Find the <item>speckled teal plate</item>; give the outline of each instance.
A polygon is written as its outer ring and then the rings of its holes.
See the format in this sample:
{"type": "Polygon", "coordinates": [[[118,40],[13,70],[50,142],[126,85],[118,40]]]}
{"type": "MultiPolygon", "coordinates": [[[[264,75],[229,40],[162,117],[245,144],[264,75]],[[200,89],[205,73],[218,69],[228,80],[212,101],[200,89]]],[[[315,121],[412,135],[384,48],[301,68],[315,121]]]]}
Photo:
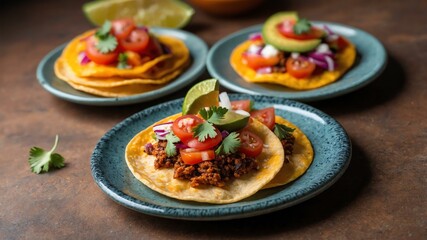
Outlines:
{"type": "Polygon", "coordinates": [[[380,41],[368,33],[362,30],[348,26],[334,23],[326,22],[312,21],[316,25],[326,25],[335,32],[344,36],[354,43],[357,49],[357,58],[354,66],[337,81],[328,85],[317,89],[300,91],[291,89],[280,85],[272,84],[249,83],[242,79],[232,68],[229,62],[231,53],[236,46],[248,39],[249,34],[261,31],[262,25],[258,25],[247,28],[233,34],[219,41],[210,49],[207,59],[207,66],[209,73],[220,81],[221,85],[237,92],[273,96],[302,101],[306,102],[330,98],[342,95],[356,90],[368,84],[378,77],[385,67],[387,56],[384,48],[380,41]]]}
{"type": "Polygon", "coordinates": [[[153,191],[134,177],[128,168],[125,159],[125,149],[128,142],[139,132],[155,122],[178,112],[182,105],[183,99],[175,100],[151,107],[133,115],[115,126],[103,136],[95,147],[91,160],[91,167],[93,178],[101,189],[115,201],[124,206],[143,213],[168,218],[196,220],[216,220],[242,218],[268,213],[295,205],[315,196],[329,187],[342,175],[350,162],[351,154],[351,142],[345,131],[337,121],[317,109],[301,103],[281,98],[240,94],[230,94],[230,99],[252,99],[255,103],[254,108],[261,108],[274,106],[276,114],[286,118],[298,126],[310,139],[314,148],[315,156],[312,164],[305,174],[293,182],[284,186],[260,191],[251,197],[232,204],[217,205],[178,200],[170,198],[153,191]]]}
{"type": "Polygon", "coordinates": [[[54,72],[54,64],[56,60],[61,54],[65,44],[54,49],[43,58],[39,64],[37,70],[37,77],[42,87],[52,94],[62,99],[76,103],[87,105],[107,106],[132,104],[152,100],[166,95],[181,89],[189,84],[202,74],[205,68],[205,63],[208,50],[206,43],[194,34],[185,31],[174,29],[156,28],[149,29],[156,34],[172,36],[183,40],[189,49],[192,60],[191,64],[184,73],[170,83],[159,89],[140,94],[124,97],[102,97],[93,95],[76,90],[65,82],[57,78],[54,72]]]}

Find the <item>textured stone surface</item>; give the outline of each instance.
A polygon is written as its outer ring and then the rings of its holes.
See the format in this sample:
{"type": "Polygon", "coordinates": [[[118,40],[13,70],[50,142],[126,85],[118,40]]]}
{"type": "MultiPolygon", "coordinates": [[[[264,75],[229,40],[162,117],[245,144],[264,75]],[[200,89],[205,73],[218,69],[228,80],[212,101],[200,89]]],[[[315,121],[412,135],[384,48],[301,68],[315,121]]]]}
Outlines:
{"type": "MultiPolygon", "coordinates": [[[[353,144],[353,158],[347,171],[335,185],[315,198],[293,207],[266,215],[246,219],[218,222],[194,222],[171,220],[148,216],[125,208],[114,202],[99,189],[91,177],[89,161],[93,148],[104,133],[128,116],[149,106],[183,96],[185,91],[151,102],[121,107],[89,107],[66,102],[56,98],[45,91],[38,84],[35,74],[38,62],[52,49],[91,27],[81,11],[82,1],[9,1],[3,1],[0,10],[0,26],[2,33],[0,40],[0,205],[0,238],[5,239],[135,239],[197,239],[220,238],[308,239],[420,239],[427,236],[426,175],[427,147],[427,69],[424,64],[427,59],[427,32],[425,27],[427,2],[414,0],[404,1],[299,1],[268,1],[254,13],[236,18],[217,18],[198,12],[186,30],[196,33],[210,45],[232,32],[261,22],[269,15],[280,10],[296,10],[309,19],[338,22],[365,30],[380,39],[389,53],[388,66],[380,77],[369,85],[353,93],[333,99],[310,103],[338,120],[348,132],[353,144]],[[29,149],[34,145],[49,149],[57,133],[61,136],[58,150],[66,159],[66,168],[41,175],[31,174],[27,161],[29,149]]],[[[206,72],[199,80],[209,77],[206,72]]]]}

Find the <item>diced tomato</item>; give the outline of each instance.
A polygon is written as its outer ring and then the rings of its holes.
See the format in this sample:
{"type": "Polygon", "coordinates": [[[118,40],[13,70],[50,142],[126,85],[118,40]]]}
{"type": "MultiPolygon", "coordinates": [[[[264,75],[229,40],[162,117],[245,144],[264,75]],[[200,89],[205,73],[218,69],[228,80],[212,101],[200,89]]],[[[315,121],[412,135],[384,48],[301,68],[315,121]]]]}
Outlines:
{"type": "Polygon", "coordinates": [[[204,141],[202,142],[197,139],[198,138],[193,138],[186,141],[183,141],[188,147],[193,148],[200,150],[206,150],[214,148],[217,145],[222,141],[222,137],[221,133],[217,128],[216,131],[217,135],[213,138],[208,138],[204,141]]]}
{"type": "Polygon", "coordinates": [[[247,112],[250,112],[251,110],[251,100],[247,99],[249,100],[239,100],[231,101],[232,110],[243,110],[247,112]]]}
{"type": "Polygon", "coordinates": [[[187,142],[191,139],[193,139],[193,128],[197,126],[198,124],[203,123],[204,120],[200,118],[195,115],[185,115],[178,118],[173,122],[172,126],[172,130],[175,135],[183,142],[187,142]]]}
{"type": "Polygon", "coordinates": [[[266,58],[259,54],[245,53],[242,55],[244,64],[253,69],[257,69],[267,67],[273,66],[279,63],[280,59],[278,55],[266,58]]]}
{"type": "Polygon", "coordinates": [[[94,62],[98,64],[103,64],[105,65],[110,64],[118,60],[118,51],[117,47],[114,51],[106,53],[101,53],[96,46],[98,41],[98,39],[93,35],[86,39],[86,47],[85,52],[89,59],[94,62]]]}
{"type": "Polygon", "coordinates": [[[112,21],[112,26],[111,33],[118,39],[126,39],[130,34],[136,27],[136,26],[133,20],[129,18],[124,18],[126,19],[119,19],[112,21]]]}
{"type": "Polygon", "coordinates": [[[296,22],[295,20],[287,20],[277,25],[277,28],[281,34],[285,37],[300,40],[305,40],[316,39],[320,38],[325,34],[323,30],[320,29],[315,27],[311,27],[310,31],[305,33],[300,34],[296,34],[293,29],[296,22]]]}
{"type": "Polygon", "coordinates": [[[127,62],[128,65],[135,66],[141,65],[143,62],[143,60],[139,54],[135,52],[131,51],[125,51],[124,53],[126,54],[127,62]]]}
{"type": "Polygon", "coordinates": [[[155,37],[151,36],[150,35],[149,41],[147,46],[141,54],[141,55],[145,57],[149,57],[151,59],[155,58],[158,56],[163,54],[163,51],[160,43],[155,37]]]}
{"type": "Polygon", "coordinates": [[[296,78],[303,78],[311,76],[311,75],[314,71],[316,67],[316,65],[312,62],[311,62],[306,59],[300,57],[295,59],[295,58],[290,57],[286,62],[286,68],[289,74],[296,78]]]}
{"type": "Polygon", "coordinates": [[[186,149],[182,149],[180,150],[180,154],[181,158],[185,164],[187,164],[191,165],[199,163],[203,161],[215,159],[215,154],[213,150],[208,150],[200,151],[196,149],[192,148],[188,148],[186,149]]]}
{"type": "Polygon", "coordinates": [[[239,150],[246,155],[250,157],[256,157],[262,152],[263,148],[263,144],[264,144],[261,138],[248,130],[242,130],[239,135],[239,137],[241,141],[241,145],[239,150]]]}
{"type": "Polygon", "coordinates": [[[275,124],[275,111],[273,107],[268,107],[270,108],[259,109],[261,110],[255,110],[251,112],[250,111],[251,116],[261,122],[265,125],[270,129],[272,130],[274,128],[275,124]]]}
{"type": "Polygon", "coordinates": [[[333,41],[328,43],[330,47],[336,49],[338,51],[339,51],[347,47],[349,44],[348,40],[341,36],[337,36],[339,37],[337,39],[333,41]]]}
{"type": "Polygon", "coordinates": [[[119,39],[119,43],[123,49],[128,50],[140,53],[144,51],[148,45],[150,38],[149,34],[143,29],[133,29],[127,37],[123,39],[119,39]]]}

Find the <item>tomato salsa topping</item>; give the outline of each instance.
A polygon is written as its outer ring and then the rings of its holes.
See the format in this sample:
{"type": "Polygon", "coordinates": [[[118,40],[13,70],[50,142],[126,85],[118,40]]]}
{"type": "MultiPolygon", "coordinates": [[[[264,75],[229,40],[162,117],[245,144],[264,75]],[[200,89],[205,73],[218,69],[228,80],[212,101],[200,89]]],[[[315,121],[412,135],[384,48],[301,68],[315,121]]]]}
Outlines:
{"type": "Polygon", "coordinates": [[[95,33],[86,39],[86,48],[84,53],[90,61],[92,61],[97,64],[106,65],[117,64],[117,68],[131,68],[142,64],[164,53],[163,48],[156,38],[151,34],[149,33],[148,28],[136,26],[132,19],[119,19],[111,21],[106,21],[103,26],[97,29],[95,33]]]}

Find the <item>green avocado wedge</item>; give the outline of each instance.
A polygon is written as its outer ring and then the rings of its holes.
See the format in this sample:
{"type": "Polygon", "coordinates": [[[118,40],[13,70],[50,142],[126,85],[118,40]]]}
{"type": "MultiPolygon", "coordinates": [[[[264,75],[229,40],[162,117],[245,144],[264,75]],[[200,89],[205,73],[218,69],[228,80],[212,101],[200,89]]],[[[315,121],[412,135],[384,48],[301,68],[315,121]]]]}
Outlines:
{"type": "Polygon", "coordinates": [[[278,12],[267,19],[263,26],[262,30],[262,34],[263,38],[266,43],[271,45],[280,50],[288,52],[306,52],[310,51],[314,49],[321,43],[321,39],[299,40],[285,37],[278,31],[277,25],[287,19],[292,20],[298,20],[298,14],[295,12],[278,12]]]}
{"type": "Polygon", "coordinates": [[[247,125],[249,120],[249,116],[242,115],[237,113],[233,111],[227,111],[223,118],[216,120],[218,121],[213,122],[211,122],[221,130],[225,130],[229,132],[235,131],[239,130],[243,128],[247,125]]]}

